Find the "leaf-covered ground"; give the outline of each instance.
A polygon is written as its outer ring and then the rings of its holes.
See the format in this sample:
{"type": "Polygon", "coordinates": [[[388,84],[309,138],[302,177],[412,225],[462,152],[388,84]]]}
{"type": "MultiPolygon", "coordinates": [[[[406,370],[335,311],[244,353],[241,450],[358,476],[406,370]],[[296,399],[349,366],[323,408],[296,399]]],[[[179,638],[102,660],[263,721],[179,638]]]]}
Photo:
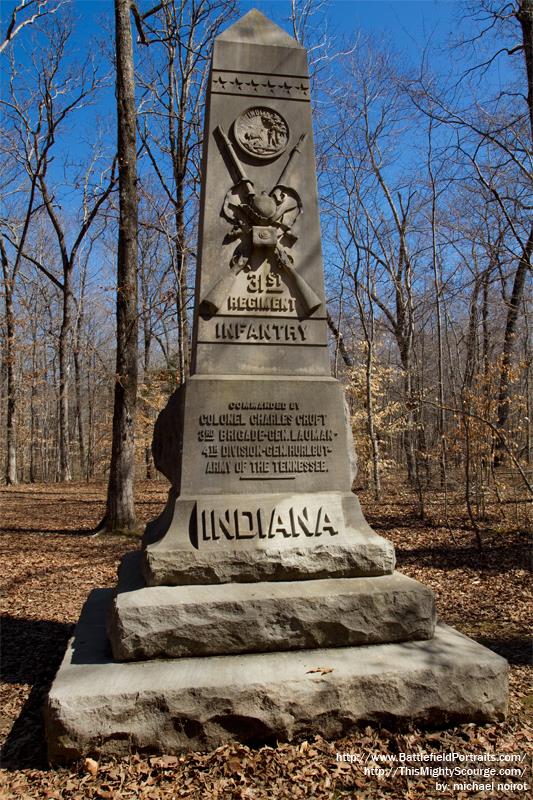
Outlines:
{"type": "MultiPolygon", "coordinates": [[[[399,489],[389,491],[386,501],[377,504],[362,492],[361,501],[372,526],[395,543],[400,570],[434,588],[440,618],[507,658],[511,664],[510,715],[503,724],[465,725],[445,730],[421,730],[415,727],[394,731],[363,726],[342,740],[327,742],[321,738],[271,747],[224,746],[207,754],[144,757],[134,754],[124,759],[84,760],[65,768],[48,769],[41,719],[42,703],[87,594],[94,587],[113,586],[119,558],[138,543],[125,537],[90,537],[79,534],[97,524],[103,512],[104,485],[69,484],[0,488],[3,602],[0,735],[3,745],[0,798],[171,798],[267,800],[307,798],[352,799],[462,797],[511,797],[520,800],[530,794],[532,781],[533,728],[532,724],[533,696],[530,640],[532,603],[530,542],[523,522],[484,528],[485,553],[478,555],[473,532],[466,529],[459,515],[459,503],[449,505],[458,515],[444,524],[441,501],[437,498],[428,506],[428,522],[419,522],[411,495],[399,489]],[[507,770],[508,776],[495,778],[508,787],[488,792],[452,790],[452,780],[426,775],[404,775],[379,762],[379,756],[422,753],[449,754],[493,754],[503,760],[481,766],[507,770]],[[364,774],[368,766],[380,768],[384,774],[364,774]],[[518,753],[521,763],[504,760],[518,753]],[[448,790],[437,784],[448,782],[448,790]]],[[[166,498],[164,483],[142,483],[138,488],[139,511],[144,521],[158,514],[166,498]]],[[[486,783],[493,778],[465,777],[454,780],[486,783]]],[[[453,765],[473,766],[456,760],[453,765]]]]}

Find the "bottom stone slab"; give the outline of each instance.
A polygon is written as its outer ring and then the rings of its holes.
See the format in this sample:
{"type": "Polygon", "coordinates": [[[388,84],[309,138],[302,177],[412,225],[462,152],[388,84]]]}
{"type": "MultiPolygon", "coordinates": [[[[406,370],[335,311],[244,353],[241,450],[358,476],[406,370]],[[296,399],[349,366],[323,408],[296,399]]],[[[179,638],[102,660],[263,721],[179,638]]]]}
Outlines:
{"type": "Polygon", "coordinates": [[[92,591],[51,689],[44,712],[50,759],[54,762],[68,761],[89,754],[126,754],[134,750],[169,753],[216,748],[229,740],[253,743],[297,738],[320,734],[328,738],[344,736],[358,721],[373,721],[438,723],[504,719],[507,709],[507,661],[446,625],[438,625],[434,639],[422,642],[256,654],[200,657],[127,663],[113,662],[105,633],[105,617],[112,599],[112,590],[92,591]]]}

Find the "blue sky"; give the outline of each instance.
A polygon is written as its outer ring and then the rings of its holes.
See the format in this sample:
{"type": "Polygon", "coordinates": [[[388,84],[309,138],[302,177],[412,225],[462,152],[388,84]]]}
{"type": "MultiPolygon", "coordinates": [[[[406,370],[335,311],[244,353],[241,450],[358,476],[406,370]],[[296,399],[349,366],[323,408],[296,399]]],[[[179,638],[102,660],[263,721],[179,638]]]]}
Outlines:
{"type": "MultiPolygon", "coordinates": [[[[324,13],[330,39],[340,41],[359,31],[373,35],[379,40],[390,41],[396,49],[401,52],[406,61],[414,65],[420,63],[421,54],[430,41],[431,65],[439,71],[447,71],[450,67],[450,55],[446,44],[460,31],[464,33],[468,28],[469,22],[465,17],[465,3],[461,0],[331,0],[326,4],[324,13]]],[[[80,59],[86,53],[89,40],[95,38],[106,40],[111,48],[114,25],[114,0],[71,0],[78,20],[74,35],[74,42],[80,59]]],[[[290,11],[290,3],[285,0],[240,0],[239,6],[242,13],[256,7],[283,27],[287,27],[286,21],[290,11]]],[[[14,4],[14,0],[2,0],[0,7],[3,30],[14,4]]],[[[20,35],[15,50],[26,47],[31,38],[30,28],[26,28],[20,35]]],[[[145,10],[151,7],[156,0],[138,0],[140,9],[145,10]]],[[[507,69],[505,59],[499,59],[495,69],[507,69]]],[[[461,61],[467,56],[467,52],[461,51],[461,61]]],[[[484,42],[478,42],[477,48],[484,48],[484,42]]]]}
{"type": "MultiPolygon", "coordinates": [[[[464,4],[458,0],[330,0],[324,11],[329,37],[333,42],[341,42],[359,31],[375,35],[377,39],[389,42],[413,64],[418,64],[423,50],[431,39],[431,52],[433,65],[447,67],[444,49],[453,31],[457,29],[457,21],[464,4]]],[[[77,19],[70,53],[73,59],[81,61],[86,57],[89,42],[99,39],[111,52],[114,26],[114,9],[113,0],[72,0],[77,19]]],[[[290,11],[290,3],[285,0],[242,0],[239,4],[242,13],[256,7],[283,27],[287,27],[286,21],[290,11]]],[[[15,49],[20,65],[28,58],[35,32],[29,26],[22,31],[16,42],[15,49]]],[[[114,99],[112,87],[99,99],[100,111],[105,114],[114,112],[114,99]]],[[[14,0],[2,0],[0,7],[3,30],[14,4],[14,0]]],[[[142,11],[152,6],[152,0],[137,0],[142,11]]],[[[1,58],[0,70],[5,70],[7,59],[1,58]]],[[[4,72],[3,87],[7,86],[4,72]]]]}
{"type": "MultiPolygon", "coordinates": [[[[404,52],[413,63],[418,63],[420,55],[430,36],[432,40],[432,51],[438,60],[438,50],[443,48],[454,26],[454,21],[463,3],[438,0],[397,1],[385,0],[332,0],[326,7],[325,14],[330,39],[340,41],[358,30],[375,34],[379,38],[392,41],[397,49],[404,52]]],[[[69,55],[73,60],[84,61],[91,41],[98,39],[111,51],[114,26],[114,0],[72,0],[77,19],[69,55]]],[[[271,17],[279,24],[285,27],[291,4],[285,0],[241,0],[240,7],[242,14],[254,7],[271,17]]],[[[26,27],[15,41],[15,51],[20,69],[28,61],[36,33],[31,27],[26,27]]],[[[110,88],[99,99],[99,112],[106,116],[114,113],[114,94],[110,75],[110,88]]],[[[0,5],[3,30],[15,3],[11,0],[3,0],[0,5]]],[[[87,121],[91,114],[90,110],[77,116],[83,129],[75,139],[81,144],[87,132],[87,121]]],[[[144,10],[151,7],[153,0],[138,0],[140,9],[144,10]]],[[[0,58],[0,69],[4,70],[7,66],[7,58],[0,58]]],[[[2,84],[5,90],[7,84],[4,71],[2,84]]]]}
{"type": "MultiPolygon", "coordinates": [[[[453,77],[453,62],[447,47],[449,40],[460,30],[464,32],[468,24],[464,18],[465,4],[459,0],[330,0],[323,12],[330,38],[342,48],[342,39],[350,40],[358,32],[371,34],[386,47],[391,46],[399,53],[404,64],[417,65],[429,41],[432,67],[446,77],[453,77]]],[[[68,135],[57,142],[57,156],[61,152],[71,159],[82,159],[84,150],[89,148],[99,126],[97,117],[103,118],[108,133],[105,138],[108,146],[112,148],[115,131],[115,107],[113,77],[107,59],[101,59],[102,66],[108,71],[108,86],[100,95],[96,105],[77,113],[68,131],[68,135]]],[[[114,15],[114,0],[71,0],[76,12],[77,21],[68,57],[74,62],[84,60],[91,47],[98,63],[99,53],[94,41],[99,40],[110,54],[113,49],[114,15]]],[[[242,0],[239,4],[242,15],[255,6],[283,27],[289,28],[286,21],[290,12],[290,3],[285,0],[242,0]]],[[[20,34],[14,47],[20,70],[28,63],[31,49],[35,46],[35,31],[28,27],[20,34]]],[[[498,59],[492,79],[498,81],[498,69],[504,74],[509,67],[507,59],[498,59]]],[[[3,21],[7,19],[14,4],[13,0],[2,0],[1,7],[3,21]]],[[[141,11],[150,8],[155,0],[138,0],[141,11]]],[[[61,170],[61,158],[57,157],[50,171],[61,170]]],[[[69,185],[70,177],[57,175],[56,179],[65,180],[65,188],[69,185]]],[[[7,59],[0,57],[0,70],[8,66],[7,59]]],[[[464,59],[467,53],[461,52],[461,69],[465,67],[464,59]]],[[[142,48],[136,47],[136,51],[142,58],[142,48]]],[[[478,48],[486,46],[482,42],[478,48]]]]}
{"type": "MultiPolygon", "coordinates": [[[[409,45],[418,48],[426,42],[429,35],[433,32],[442,43],[453,29],[453,21],[460,7],[460,3],[450,0],[333,0],[328,6],[327,15],[330,20],[330,32],[340,34],[360,29],[370,32],[380,31],[392,34],[397,38],[399,46],[409,45]]],[[[277,15],[286,16],[290,5],[284,0],[270,0],[270,2],[240,2],[244,10],[255,7],[267,14],[271,11],[277,15]]]]}
{"type": "MultiPolygon", "coordinates": [[[[455,0],[332,0],[328,6],[327,13],[332,33],[342,34],[358,28],[368,31],[380,31],[393,34],[399,46],[420,49],[431,34],[436,44],[442,44],[454,29],[457,16],[461,10],[462,3],[455,0]]],[[[103,17],[108,17],[111,29],[113,24],[113,0],[74,0],[74,5],[77,9],[81,24],[78,31],[78,41],[82,45],[92,33],[100,31],[103,17]]],[[[284,0],[244,0],[240,4],[243,13],[254,6],[279,22],[288,15],[290,4],[284,0]]],[[[7,17],[15,3],[11,0],[2,0],[2,18],[7,17]]],[[[150,7],[150,3],[140,2],[141,7],[150,7]]]]}

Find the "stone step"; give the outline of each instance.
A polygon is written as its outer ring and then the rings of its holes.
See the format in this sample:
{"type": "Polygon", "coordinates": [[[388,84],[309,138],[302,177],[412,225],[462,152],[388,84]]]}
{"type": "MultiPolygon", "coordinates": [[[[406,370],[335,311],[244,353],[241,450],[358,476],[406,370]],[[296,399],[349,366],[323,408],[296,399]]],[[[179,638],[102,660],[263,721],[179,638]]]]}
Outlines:
{"type": "Polygon", "coordinates": [[[319,734],[331,738],[345,736],[358,721],[443,723],[500,720],[507,711],[507,661],[447,626],[438,625],[435,637],[429,641],[286,652],[119,663],[110,659],[104,619],[112,598],[112,590],[94,590],[90,596],[50,692],[45,711],[50,760],[60,762],[90,754],[125,755],[135,750],[169,753],[213,749],[229,741],[251,742],[282,741],[319,734]]]}
{"type": "Polygon", "coordinates": [[[109,633],[114,657],[118,660],[132,660],[287,650],[359,645],[432,638],[435,626],[435,612],[433,592],[418,582],[399,573],[380,577],[241,584],[142,587],[136,553],[123,562],[109,623],[109,633]]]}

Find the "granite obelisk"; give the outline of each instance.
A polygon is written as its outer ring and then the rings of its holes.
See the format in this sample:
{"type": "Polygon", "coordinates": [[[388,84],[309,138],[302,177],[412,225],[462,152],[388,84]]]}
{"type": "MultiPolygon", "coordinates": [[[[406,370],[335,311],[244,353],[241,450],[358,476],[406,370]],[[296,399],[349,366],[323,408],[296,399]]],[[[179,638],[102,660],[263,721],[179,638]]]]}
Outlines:
{"type": "Polygon", "coordinates": [[[360,720],[464,721],[502,718],[507,708],[506,661],[446,626],[436,625],[432,590],[394,571],[394,547],[368,527],[351,489],[355,467],[352,438],[341,385],[330,376],[319,220],[306,51],[256,10],[250,12],[216,39],[207,100],[191,378],[172,397],[156,423],[153,448],[156,464],[172,484],[166,509],[146,530],[142,552],[129,554],[121,565],[117,590],[95,590],[88,599],[47,701],[46,722],[50,758],[60,761],[91,753],[127,753],[134,749],[168,752],[211,748],[233,739],[253,742],[313,735],[341,736],[360,720]]]}
{"type": "Polygon", "coordinates": [[[191,379],[173,398],[157,422],[154,444],[155,464],[171,481],[174,491],[164,516],[147,532],[144,571],[148,585],[347,577],[390,574],[394,567],[393,547],[369,529],[351,492],[355,462],[351,431],[346,418],[342,387],[330,374],[316,175],[306,50],[258,12],[251,12],[215,40],[206,114],[204,161],[191,379]]]}

